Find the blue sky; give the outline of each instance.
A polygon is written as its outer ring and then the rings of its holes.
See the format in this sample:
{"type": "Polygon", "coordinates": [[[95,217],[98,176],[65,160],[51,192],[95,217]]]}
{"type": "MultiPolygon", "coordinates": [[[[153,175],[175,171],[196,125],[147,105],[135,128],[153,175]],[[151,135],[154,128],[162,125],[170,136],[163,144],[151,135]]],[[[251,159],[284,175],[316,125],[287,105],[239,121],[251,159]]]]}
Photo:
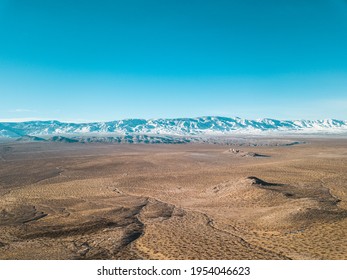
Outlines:
{"type": "Polygon", "coordinates": [[[210,0],[130,0],[126,1],[108,0],[0,0],[0,120],[55,119],[65,121],[99,121],[129,118],[155,118],[190,117],[210,115],[237,116],[248,118],[309,119],[334,118],[347,120],[347,0],[210,0]]]}

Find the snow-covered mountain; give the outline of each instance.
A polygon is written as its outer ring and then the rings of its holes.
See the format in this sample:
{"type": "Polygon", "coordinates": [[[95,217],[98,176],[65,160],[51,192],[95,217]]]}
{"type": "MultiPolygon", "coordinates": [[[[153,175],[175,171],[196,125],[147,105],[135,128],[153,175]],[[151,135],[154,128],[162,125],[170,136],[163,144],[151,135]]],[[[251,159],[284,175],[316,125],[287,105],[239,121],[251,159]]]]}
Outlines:
{"type": "Polygon", "coordinates": [[[265,119],[251,120],[238,118],[218,117],[209,117],[168,119],[130,119],[107,122],[83,123],[65,123],[57,121],[37,121],[0,123],[0,137],[18,138],[26,135],[37,136],[62,135],[105,135],[112,134],[127,135],[131,134],[148,135],[167,135],[188,136],[211,135],[232,135],[245,133],[250,134],[285,133],[347,133],[347,121],[331,119],[321,120],[285,120],[265,119]]]}

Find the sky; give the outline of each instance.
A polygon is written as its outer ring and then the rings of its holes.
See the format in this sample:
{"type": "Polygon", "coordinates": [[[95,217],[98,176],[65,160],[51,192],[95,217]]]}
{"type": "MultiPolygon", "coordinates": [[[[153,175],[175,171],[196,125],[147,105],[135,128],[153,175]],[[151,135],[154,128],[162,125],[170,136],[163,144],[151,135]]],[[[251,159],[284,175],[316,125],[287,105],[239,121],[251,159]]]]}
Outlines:
{"type": "Polygon", "coordinates": [[[0,0],[0,121],[55,120],[75,122],[106,121],[130,118],[166,118],[212,116],[241,117],[251,119],[263,118],[288,119],[320,119],[331,118],[347,120],[347,0],[160,0],[51,0],[0,0]]]}

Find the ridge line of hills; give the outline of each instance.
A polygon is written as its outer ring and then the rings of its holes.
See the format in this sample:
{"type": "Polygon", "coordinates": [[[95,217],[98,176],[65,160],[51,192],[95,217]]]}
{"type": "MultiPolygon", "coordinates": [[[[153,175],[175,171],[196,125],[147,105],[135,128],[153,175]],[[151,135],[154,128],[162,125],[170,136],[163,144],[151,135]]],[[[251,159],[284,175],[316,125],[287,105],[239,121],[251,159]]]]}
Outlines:
{"type": "Polygon", "coordinates": [[[104,137],[117,135],[124,138],[134,136],[145,140],[149,137],[187,137],[229,136],[246,134],[263,135],[284,134],[288,133],[293,134],[347,134],[347,121],[333,119],[317,120],[288,120],[264,119],[252,120],[239,118],[217,117],[207,117],[166,119],[128,119],[116,121],[104,122],[78,123],[67,123],[56,121],[38,121],[16,122],[0,122],[0,137],[13,139],[25,137],[53,137],[58,136],[81,137],[104,137]]]}

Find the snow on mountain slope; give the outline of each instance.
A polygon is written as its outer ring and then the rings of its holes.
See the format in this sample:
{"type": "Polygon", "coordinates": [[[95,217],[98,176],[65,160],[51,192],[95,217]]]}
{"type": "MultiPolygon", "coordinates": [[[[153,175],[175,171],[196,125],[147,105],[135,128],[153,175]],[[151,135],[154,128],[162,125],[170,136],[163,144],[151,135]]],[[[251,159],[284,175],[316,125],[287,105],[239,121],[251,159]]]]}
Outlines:
{"type": "Polygon", "coordinates": [[[57,121],[35,121],[11,123],[0,123],[0,137],[17,138],[26,135],[75,135],[98,134],[119,134],[123,135],[132,134],[180,135],[183,136],[206,135],[232,135],[238,133],[276,133],[280,132],[287,133],[347,133],[347,121],[330,119],[322,120],[285,120],[265,119],[251,120],[238,118],[216,117],[209,116],[207,117],[167,119],[152,119],[148,120],[140,119],[129,119],[117,121],[105,122],[83,123],[64,123],[57,121]]]}

